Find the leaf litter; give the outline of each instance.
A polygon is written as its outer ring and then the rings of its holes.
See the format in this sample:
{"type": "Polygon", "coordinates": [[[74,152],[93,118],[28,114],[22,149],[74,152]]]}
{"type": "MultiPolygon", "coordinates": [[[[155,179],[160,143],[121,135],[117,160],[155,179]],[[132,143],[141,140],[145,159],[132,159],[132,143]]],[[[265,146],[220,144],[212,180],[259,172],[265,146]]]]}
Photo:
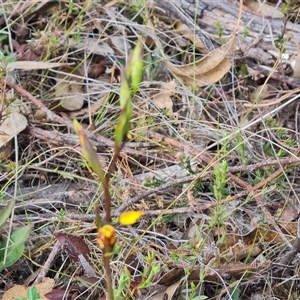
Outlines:
{"type": "MultiPolygon", "coordinates": [[[[33,224],[33,230],[25,233],[26,243],[19,237],[25,255],[12,260],[0,273],[8,280],[2,287],[9,291],[9,283],[22,290],[22,297],[26,297],[26,288],[40,272],[57,237],[66,250],[53,257],[50,270],[45,276],[53,277],[49,291],[39,293],[50,299],[61,299],[65,296],[97,299],[105,297],[101,253],[96,241],[95,206],[105,212],[101,189],[95,176],[74,147],[74,132],[57,118],[51,119],[44,106],[68,122],[79,119],[97,153],[110,159],[113,152],[113,133],[117,122],[121,66],[125,65],[137,39],[143,41],[147,71],[133,101],[133,115],[128,142],[118,162],[112,184],[115,194],[113,216],[122,216],[120,208],[127,209],[130,219],[123,222],[131,225],[131,211],[144,211],[144,218],[130,228],[118,227],[117,253],[113,253],[113,271],[116,288],[125,274],[129,280],[121,292],[124,298],[145,299],[189,299],[221,297],[250,299],[260,292],[263,297],[275,296],[280,299],[298,299],[297,287],[288,278],[295,278],[298,266],[297,254],[298,222],[298,105],[290,99],[297,96],[297,56],[291,74],[284,67],[285,55],[292,55],[286,47],[281,56],[266,60],[266,66],[259,58],[244,56],[236,50],[248,32],[233,32],[234,24],[222,24],[201,28],[203,36],[196,35],[192,14],[188,25],[184,16],[161,18],[155,9],[164,11],[157,0],[151,10],[145,2],[139,7],[132,3],[109,2],[104,5],[76,2],[75,6],[65,3],[52,3],[45,1],[33,7],[30,3],[2,5],[6,17],[0,20],[4,36],[1,40],[1,89],[2,93],[0,129],[1,147],[9,146],[8,150],[1,149],[1,211],[8,220],[6,205],[10,198],[16,199],[16,211],[11,216],[14,226],[10,221],[0,222],[5,240],[12,230],[28,229],[25,224],[33,224]],[[4,77],[5,71],[26,91],[15,99],[7,94],[9,77],[4,77]],[[22,195],[28,187],[35,189],[31,196],[16,197],[15,184],[22,195]],[[42,190],[63,188],[66,192],[45,194],[42,190]],[[13,111],[14,104],[25,103],[28,109],[13,111]],[[44,105],[39,108],[25,92],[33,95],[44,105]],[[209,51],[205,42],[207,35],[215,48],[209,51]],[[39,109],[44,113],[43,118],[34,118],[39,109]],[[283,267],[282,262],[285,255],[289,262],[283,267]],[[175,176],[178,171],[184,170],[183,176],[175,176]],[[223,169],[225,160],[229,169],[223,169]],[[157,274],[149,271],[158,268],[157,274]],[[271,70],[266,76],[263,70],[271,70]]],[[[294,11],[274,6],[271,0],[259,6],[257,1],[247,1],[241,9],[242,18],[250,14],[257,22],[275,13],[270,22],[296,22],[294,11]],[[283,13],[291,19],[280,20],[283,13]]],[[[284,39],[269,42],[269,47],[276,51],[286,44],[284,39]]],[[[226,1],[233,11],[237,10],[232,1],[226,1]]],[[[207,6],[206,12],[218,13],[207,6]]],[[[256,47],[263,51],[259,40],[256,47]]]]}

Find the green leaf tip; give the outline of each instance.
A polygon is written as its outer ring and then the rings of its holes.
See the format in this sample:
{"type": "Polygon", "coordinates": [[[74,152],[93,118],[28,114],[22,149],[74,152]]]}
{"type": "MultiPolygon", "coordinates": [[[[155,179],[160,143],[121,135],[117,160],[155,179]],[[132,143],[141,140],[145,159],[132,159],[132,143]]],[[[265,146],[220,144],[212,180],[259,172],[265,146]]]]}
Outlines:
{"type": "Polygon", "coordinates": [[[131,78],[132,92],[134,96],[137,93],[139,85],[142,79],[143,67],[143,49],[141,41],[139,39],[136,46],[133,51],[132,58],[130,64],[130,80],[131,78]]]}
{"type": "Polygon", "coordinates": [[[93,172],[95,172],[102,183],[104,185],[106,185],[106,179],[105,174],[101,165],[99,161],[97,153],[94,148],[93,146],[87,137],[83,129],[76,119],[73,121],[74,129],[79,138],[79,141],[82,148],[82,152],[86,159],[93,172]]]}

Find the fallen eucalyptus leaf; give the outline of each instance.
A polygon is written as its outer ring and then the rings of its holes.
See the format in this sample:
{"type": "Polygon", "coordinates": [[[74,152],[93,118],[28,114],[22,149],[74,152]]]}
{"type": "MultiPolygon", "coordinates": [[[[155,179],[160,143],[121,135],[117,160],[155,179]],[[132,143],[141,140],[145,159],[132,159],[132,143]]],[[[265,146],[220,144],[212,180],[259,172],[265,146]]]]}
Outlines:
{"type": "Polygon", "coordinates": [[[228,56],[232,50],[235,43],[235,34],[225,45],[212,51],[199,60],[193,63],[185,65],[179,66],[167,61],[166,65],[169,69],[172,72],[183,82],[188,85],[196,86],[200,87],[212,84],[219,80],[230,70],[231,66],[231,62],[228,56]]]}
{"type": "Polygon", "coordinates": [[[84,93],[82,90],[82,82],[80,78],[74,77],[70,74],[69,76],[64,74],[57,74],[55,80],[56,80],[55,93],[56,97],[60,101],[57,103],[53,103],[52,106],[57,110],[75,111],[81,109],[84,103],[84,93]]]}
{"type": "Polygon", "coordinates": [[[176,32],[180,33],[183,36],[188,40],[194,43],[195,47],[203,53],[205,53],[207,52],[207,48],[206,47],[197,34],[190,28],[179,20],[177,20],[174,25],[176,32]]]}
{"type": "MultiPolygon", "coordinates": [[[[5,292],[2,298],[2,300],[12,300],[18,298],[22,298],[27,299],[27,297],[26,293],[28,288],[24,285],[14,285],[13,287],[6,291],[5,292]]],[[[42,282],[34,285],[32,286],[36,287],[38,294],[45,299],[46,294],[52,291],[55,284],[55,283],[54,279],[46,277],[42,278],[42,282]]]]}
{"type": "Polygon", "coordinates": [[[62,63],[43,62],[41,61],[14,61],[16,62],[11,62],[7,64],[7,69],[10,70],[16,69],[27,70],[28,70],[49,69],[68,65],[70,64],[62,63]]]}
{"type": "Polygon", "coordinates": [[[235,39],[233,36],[226,44],[221,47],[214,50],[207,54],[202,58],[192,63],[180,66],[179,65],[175,65],[169,62],[166,63],[167,67],[173,72],[177,75],[190,76],[196,76],[207,73],[215,68],[221,64],[224,59],[227,59],[228,54],[232,50],[234,43],[235,39]]]}
{"type": "Polygon", "coordinates": [[[190,77],[184,76],[181,78],[183,82],[187,85],[194,86],[194,85],[200,87],[210,85],[218,81],[223,78],[225,74],[229,71],[231,67],[231,63],[229,59],[225,58],[217,67],[204,74],[193,77],[190,77]]]}
{"type": "Polygon", "coordinates": [[[260,3],[254,0],[246,0],[244,4],[246,6],[253,11],[261,14],[265,16],[274,18],[279,19],[283,19],[285,16],[281,11],[270,5],[266,3],[260,3]]]}
{"type": "Polygon", "coordinates": [[[28,123],[26,117],[21,114],[17,112],[12,112],[12,114],[7,117],[0,126],[0,148],[6,144],[9,141],[16,135],[25,129],[28,123]]]}
{"type": "Polygon", "coordinates": [[[168,111],[168,116],[172,116],[173,114],[173,102],[171,98],[175,93],[176,85],[176,83],[173,79],[172,81],[165,83],[161,86],[160,92],[153,96],[152,102],[159,108],[162,109],[167,109],[168,111]]]}

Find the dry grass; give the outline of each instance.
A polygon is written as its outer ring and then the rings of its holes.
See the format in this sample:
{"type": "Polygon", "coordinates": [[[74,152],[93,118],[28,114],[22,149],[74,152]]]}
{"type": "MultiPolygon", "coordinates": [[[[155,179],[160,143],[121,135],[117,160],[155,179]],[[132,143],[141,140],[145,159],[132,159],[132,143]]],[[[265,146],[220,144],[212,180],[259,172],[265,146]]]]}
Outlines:
{"type": "MultiPolygon", "coordinates": [[[[134,4],[112,3],[111,9],[93,1],[51,3],[49,7],[30,4],[21,14],[11,15],[15,8],[22,9],[22,2],[7,1],[1,5],[7,13],[1,26],[8,35],[1,43],[1,49],[18,60],[59,62],[67,64],[59,68],[26,71],[17,69],[10,74],[2,67],[2,120],[15,107],[27,118],[30,126],[13,140],[11,154],[1,161],[1,208],[11,198],[17,199],[13,221],[7,226],[5,234],[13,228],[30,223],[33,227],[23,258],[9,268],[1,272],[2,288],[7,288],[14,283],[31,285],[43,266],[56,240],[53,232],[64,232],[83,238],[90,248],[90,262],[98,277],[93,282],[84,277],[85,271],[62,250],[54,258],[47,276],[53,278],[58,288],[69,291],[77,299],[105,299],[105,276],[100,249],[96,243],[95,206],[105,213],[101,185],[85,164],[78,148],[78,139],[70,128],[46,117],[46,113],[17,92],[10,98],[5,81],[12,80],[35,97],[49,109],[66,120],[78,119],[87,129],[105,168],[109,166],[113,148],[114,130],[119,113],[118,99],[120,82],[120,66],[125,64],[137,39],[142,38],[144,44],[145,72],[138,94],[133,100],[134,110],[129,140],[120,158],[111,184],[113,217],[129,207],[145,211],[146,215],[138,224],[131,228],[118,227],[118,240],[113,253],[111,265],[115,287],[120,290],[119,299],[163,299],[163,294],[155,298],[154,294],[163,291],[172,299],[298,299],[298,237],[299,184],[298,156],[299,148],[297,95],[290,86],[270,77],[257,78],[246,70],[246,65],[254,69],[258,62],[230,52],[232,67],[220,81],[203,87],[192,86],[182,83],[179,76],[167,69],[165,54],[176,65],[184,65],[205,55],[184,36],[175,32],[171,26],[141,1],[134,4]],[[62,107],[62,102],[78,102],[78,97],[68,101],[68,95],[60,96],[56,86],[58,80],[66,81],[71,95],[75,85],[80,85],[79,97],[83,97],[83,107],[72,112],[62,107]],[[287,90],[290,96],[278,104],[263,107],[243,105],[281,98],[287,90]],[[264,83],[269,89],[266,93],[257,91],[264,83]],[[154,188],[153,194],[143,194],[154,188]]],[[[211,37],[216,47],[222,38],[211,37]]],[[[270,74],[276,71],[272,64],[270,74]]],[[[2,58],[2,66],[7,62],[2,58]]]]}

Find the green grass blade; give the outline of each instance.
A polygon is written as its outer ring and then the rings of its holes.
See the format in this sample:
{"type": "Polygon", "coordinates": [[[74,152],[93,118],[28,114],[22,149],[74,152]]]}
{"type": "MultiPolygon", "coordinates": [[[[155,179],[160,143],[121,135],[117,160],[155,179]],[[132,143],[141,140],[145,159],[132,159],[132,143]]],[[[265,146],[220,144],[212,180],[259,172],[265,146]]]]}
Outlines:
{"type": "Polygon", "coordinates": [[[4,226],[7,220],[11,214],[15,204],[15,201],[13,200],[12,199],[0,213],[0,232],[1,230],[4,226]]]}
{"type": "Polygon", "coordinates": [[[25,245],[25,243],[29,237],[30,231],[31,231],[31,227],[29,226],[25,226],[19,229],[18,229],[12,233],[8,242],[6,238],[2,243],[0,247],[0,271],[1,271],[6,268],[13,265],[23,254],[25,245]],[[4,261],[5,252],[7,247],[7,251],[6,260],[4,261]]]}

